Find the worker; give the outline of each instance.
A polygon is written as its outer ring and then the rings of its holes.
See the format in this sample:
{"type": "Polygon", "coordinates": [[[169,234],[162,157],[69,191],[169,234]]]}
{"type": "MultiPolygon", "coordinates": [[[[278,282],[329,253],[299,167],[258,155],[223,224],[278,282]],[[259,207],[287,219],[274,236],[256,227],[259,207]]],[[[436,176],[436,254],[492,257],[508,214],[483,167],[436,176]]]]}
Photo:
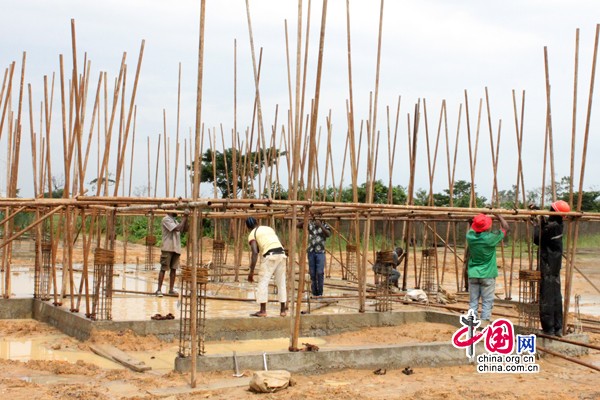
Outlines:
{"type": "Polygon", "coordinates": [[[254,274],[259,252],[262,256],[259,273],[256,294],[256,299],[260,306],[260,310],[250,315],[254,317],[267,317],[266,305],[268,301],[268,287],[270,279],[274,274],[277,291],[277,297],[280,304],[280,317],[286,317],[286,302],[287,298],[286,289],[286,257],[284,249],[277,235],[273,229],[267,226],[260,226],[255,218],[250,216],[246,220],[246,226],[249,231],[248,240],[249,245],[252,251],[250,270],[248,277],[248,282],[254,282],[254,274]]]}
{"type": "MultiPolygon", "coordinates": [[[[325,222],[315,218],[308,223],[309,238],[307,250],[308,263],[311,280],[311,290],[313,296],[323,296],[324,277],[325,265],[326,261],[325,248],[327,238],[331,235],[331,227],[325,222]]],[[[296,225],[298,229],[303,229],[305,221],[301,220],[296,225]]]]}
{"type": "Polygon", "coordinates": [[[188,229],[188,216],[190,211],[186,209],[183,216],[182,220],[178,223],[176,219],[176,213],[170,213],[162,219],[161,225],[162,233],[162,239],[160,263],[161,267],[158,279],[158,289],[155,293],[159,298],[163,295],[161,290],[166,271],[170,271],[170,288],[168,293],[171,295],[179,294],[174,290],[174,286],[181,253],[181,232],[186,232],[188,229]]]}
{"type": "MultiPolygon", "coordinates": [[[[537,217],[534,221],[535,225],[533,241],[538,247],[538,269],[541,273],[540,292],[540,320],[542,327],[542,333],[552,336],[562,337],[563,331],[563,315],[561,289],[560,272],[562,264],[563,244],[563,217],[560,213],[570,212],[570,207],[567,202],[560,200],[551,204],[550,211],[558,214],[553,214],[548,217],[541,217],[541,227],[537,217]]],[[[536,209],[535,205],[530,204],[529,209],[536,209]]]]}
{"type": "MultiPolygon", "coordinates": [[[[390,274],[389,279],[389,283],[399,289],[399,279],[401,275],[397,268],[402,262],[406,255],[401,247],[398,247],[392,251],[393,255],[393,263],[392,268],[387,272],[390,274]]],[[[385,265],[377,261],[376,261],[372,268],[375,274],[383,274],[385,271],[385,265]]]]}
{"type": "Polygon", "coordinates": [[[492,214],[497,218],[501,226],[501,230],[491,231],[492,219],[489,215],[481,214],[477,215],[473,220],[470,230],[466,233],[466,238],[470,254],[468,265],[469,289],[470,298],[469,309],[473,310],[475,316],[478,316],[479,301],[481,298],[481,319],[489,324],[492,312],[495,290],[495,281],[498,274],[496,256],[496,246],[505,237],[509,230],[509,226],[503,217],[499,214],[492,214]]]}

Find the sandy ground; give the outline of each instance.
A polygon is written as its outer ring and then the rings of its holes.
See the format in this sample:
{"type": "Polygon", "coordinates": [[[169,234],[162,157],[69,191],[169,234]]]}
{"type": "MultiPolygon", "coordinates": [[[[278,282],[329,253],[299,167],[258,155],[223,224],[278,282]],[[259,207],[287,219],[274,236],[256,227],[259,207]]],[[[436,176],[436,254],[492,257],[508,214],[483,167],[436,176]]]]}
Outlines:
{"type": "MultiPolygon", "coordinates": [[[[166,399],[255,399],[259,398],[278,399],[474,399],[515,399],[524,397],[530,399],[600,399],[600,373],[554,357],[537,360],[541,371],[537,374],[478,374],[473,366],[437,368],[413,368],[414,374],[407,376],[400,370],[388,370],[385,375],[375,375],[371,370],[345,370],[319,375],[294,375],[295,386],[274,394],[254,394],[244,387],[206,391],[193,394],[173,396],[166,399]]],[[[40,337],[49,340],[42,345],[55,349],[58,342],[67,351],[66,347],[80,358],[74,362],[39,360],[12,360],[0,359],[0,399],[155,399],[146,390],[188,385],[189,374],[161,371],[152,371],[148,373],[136,373],[120,367],[102,368],[87,360],[94,355],[86,348],[89,343],[110,343],[125,351],[159,351],[174,344],[159,343],[155,337],[137,338],[133,333],[95,332],[89,340],[83,343],[61,334],[53,328],[41,322],[11,320],[0,323],[0,343],[13,339],[24,340],[40,337]]],[[[446,340],[453,328],[442,324],[415,323],[399,327],[372,328],[357,332],[352,332],[321,338],[333,345],[378,344],[446,340]]],[[[234,379],[229,371],[198,374],[198,385],[234,379]]],[[[600,353],[592,350],[589,356],[581,357],[583,361],[600,365],[600,353]]],[[[592,334],[591,343],[600,343],[600,334],[592,334]]]]}

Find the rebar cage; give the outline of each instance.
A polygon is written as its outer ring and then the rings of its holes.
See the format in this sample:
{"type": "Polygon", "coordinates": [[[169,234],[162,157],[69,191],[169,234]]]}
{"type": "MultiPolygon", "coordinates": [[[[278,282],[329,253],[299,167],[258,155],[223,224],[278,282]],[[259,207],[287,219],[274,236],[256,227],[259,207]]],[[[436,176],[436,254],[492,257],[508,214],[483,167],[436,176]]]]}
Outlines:
{"type": "Polygon", "coordinates": [[[583,329],[581,317],[580,306],[580,301],[581,297],[579,294],[575,294],[574,298],[575,300],[575,311],[574,332],[578,334],[583,333],[583,329]]]}
{"type": "Polygon", "coordinates": [[[357,273],[357,256],[356,252],[357,246],[348,244],[346,246],[346,268],[342,270],[342,279],[355,282],[358,282],[357,273]]]}
{"type": "Polygon", "coordinates": [[[211,277],[212,282],[221,282],[224,280],[223,273],[225,261],[224,259],[225,241],[221,240],[213,240],[213,244],[212,249],[213,250],[211,268],[211,277]]]}
{"type": "Polygon", "coordinates": [[[51,258],[52,246],[50,241],[49,228],[49,221],[47,220],[41,224],[40,230],[36,232],[35,251],[34,278],[34,298],[38,298],[45,301],[50,299],[51,267],[51,258]]]}
{"type": "Polygon", "coordinates": [[[394,255],[393,251],[379,251],[376,255],[376,262],[374,266],[375,283],[376,287],[375,301],[375,310],[378,312],[387,312],[392,311],[392,281],[391,283],[392,272],[394,265],[394,255]]]}
{"type": "Polygon", "coordinates": [[[429,295],[434,295],[429,297],[434,299],[438,291],[436,281],[436,260],[435,262],[436,249],[434,248],[422,249],[421,272],[421,289],[429,295]]]}
{"type": "Polygon", "coordinates": [[[524,327],[525,333],[529,334],[537,332],[540,328],[539,309],[539,292],[541,277],[541,272],[532,270],[519,270],[519,303],[518,307],[519,315],[519,324],[524,327]]]}
{"type": "Polygon", "coordinates": [[[157,240],[155,236],[147,236],[146,239],[145,265],[144,268],[146,270],[153,270],[154,268],[155,260],[154,251],[157,240]]]}
{"type": "Polygon", "coordinates": [[[43,241],[41,244],[41,264],[42,262],[41,271],[40,298],[40,299],[45,301],[50,299],[50,287],[52,280],[52,270],[51,266],[52,262],[52,246],[51,242],[47,241],[43,241]]]}
{"type": "Polygon", "coordinates": [[[192,286],[192,271],[190,266],[182,266],[181,271],[181,297],[180,320],[179,345],[178,356],[183,357],[191,356],[191,348],[192,340],[197,340],[198,346],[198,355],[204,355],[206,307],[206,288],[208,281],[209,272],[207,268],[201,267],[197,267],[197,283],[196,287],[197,299],[196,315],[197,321],[197,325],[196,338],[192,338],[191,331],[191,326],[192,306],[191,302],[192,286]]]}
{"type": "Polygon", "coordinates": [[[96,248],[94,251],[94,288],[93,295],[92,312],[90,316],[91,320],[112,320],[112,300],[113,288],[114,250],[96,248]]]}

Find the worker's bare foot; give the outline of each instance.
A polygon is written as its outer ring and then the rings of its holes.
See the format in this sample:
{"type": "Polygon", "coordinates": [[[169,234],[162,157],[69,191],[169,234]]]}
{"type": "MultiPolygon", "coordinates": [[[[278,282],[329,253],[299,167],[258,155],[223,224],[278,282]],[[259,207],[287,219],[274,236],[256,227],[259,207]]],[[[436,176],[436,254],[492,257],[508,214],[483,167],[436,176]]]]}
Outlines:
{"type": "Polygon", "coordinates": [[[265,313],[257,312],[249,315],[252,317],[265,317],[268,315],[265,313]]]}
{"type": "Polygon", "coordinates": [[[286,317],[286,312],[285,311],[281,311],[280,314],[281,317],[286,317]]]}

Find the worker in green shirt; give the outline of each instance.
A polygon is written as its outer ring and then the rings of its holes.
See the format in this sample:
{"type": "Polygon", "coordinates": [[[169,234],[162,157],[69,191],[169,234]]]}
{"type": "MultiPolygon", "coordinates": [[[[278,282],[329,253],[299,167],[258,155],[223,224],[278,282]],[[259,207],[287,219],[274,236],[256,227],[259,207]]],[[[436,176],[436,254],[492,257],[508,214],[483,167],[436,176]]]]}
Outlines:
{"type": "Polygon", "coordinates": [[[481,214],[477,215],[474,219],[470,229],[467,233],[466,238],[470,254],[468,266],[469,286],[469,292],[470,296],[469,309],[473,310],[476,317],[478,315],[479,301],[481,297],[482,308],[481,319],[489,323],[493,305],[495,289],[495,281],[498,274],[496,256],[496,245],[501,242],[509,230],[509,226],[502,216],[494,213],[493,215],[497,218],[501,226],[501,230],[491,231],[492,219],[489,215],[481,214]]]}

